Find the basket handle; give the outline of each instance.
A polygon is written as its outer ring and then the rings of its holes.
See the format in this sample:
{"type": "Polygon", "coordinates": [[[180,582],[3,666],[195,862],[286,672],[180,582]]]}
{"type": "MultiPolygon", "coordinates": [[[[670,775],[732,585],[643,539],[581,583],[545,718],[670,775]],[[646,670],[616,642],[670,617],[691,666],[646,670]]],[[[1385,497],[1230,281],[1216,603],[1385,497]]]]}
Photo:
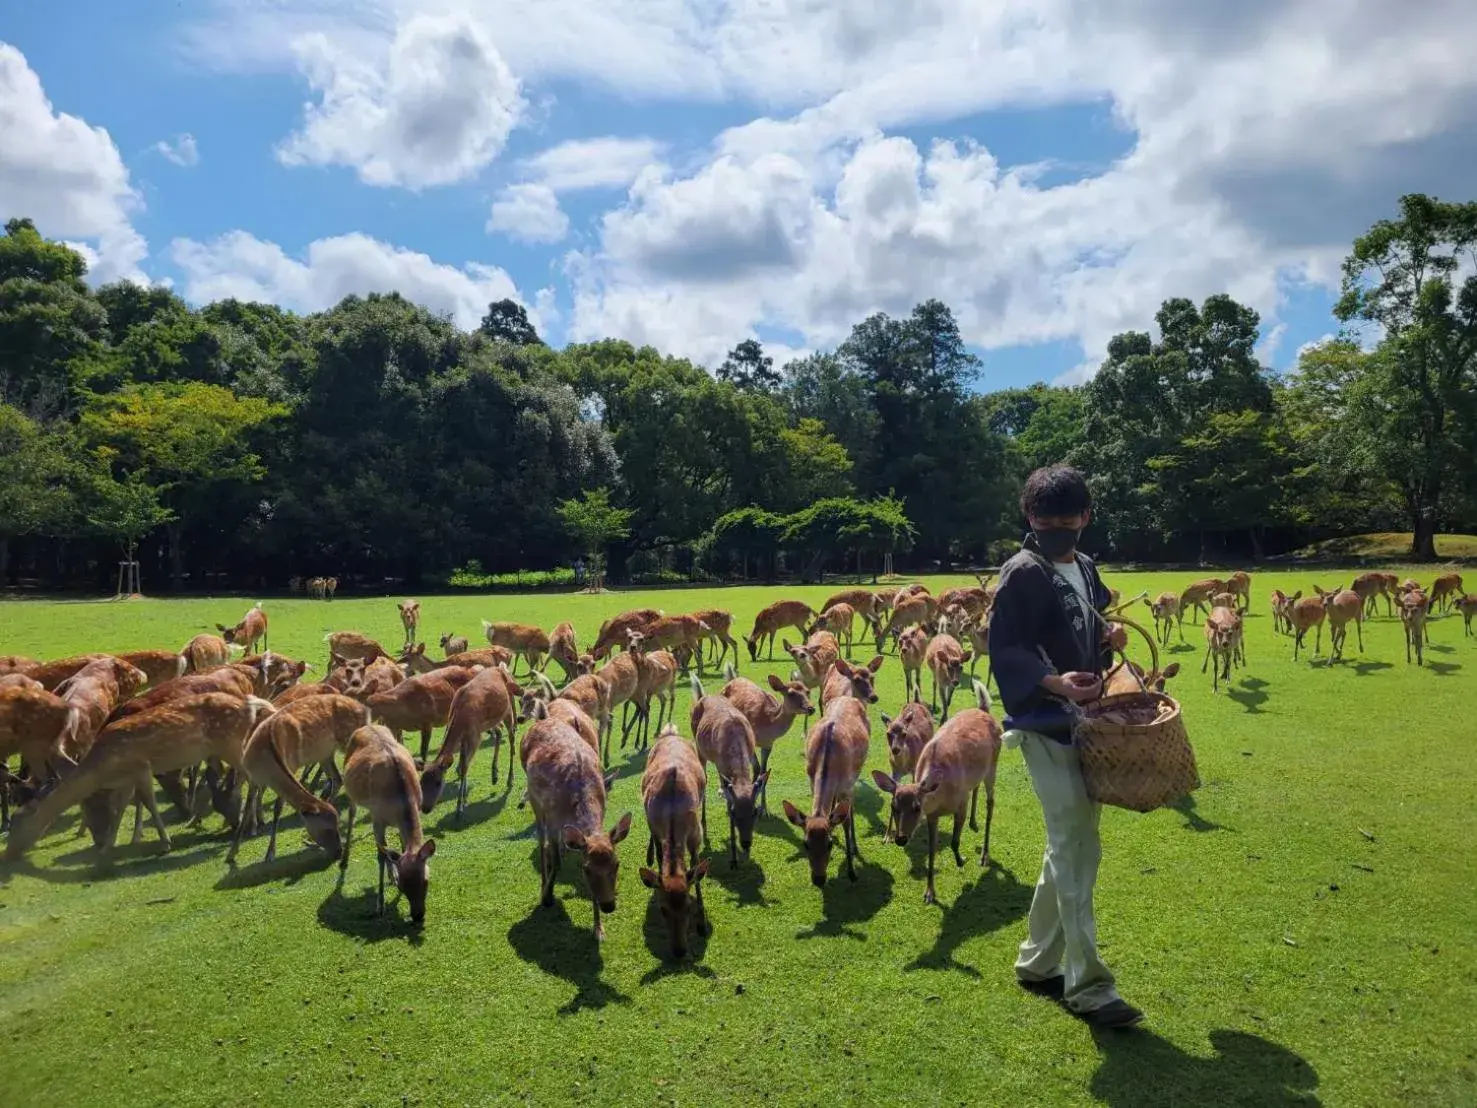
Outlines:
{"type": "MultiPolygon", "coordinates": [[[[1159,668],[1159,656],[1157,644],[1154,637],[1138,623],[1120,615],[1116,619],[1120,623],[1137,631],[1145,640],[1149,646],[1151,657],[1151,666],[1149,672],[1157,672],[1159,668]]],[[[1144,676],[1140,674],[1129,665],[1129,672],[1133,674],[1142,692],[1149,693],[1150,691],[1145,681],[1144,676]]],[[[1126,665],[1127,659],[1125,652],[1120,652],[1126,665]]]]}

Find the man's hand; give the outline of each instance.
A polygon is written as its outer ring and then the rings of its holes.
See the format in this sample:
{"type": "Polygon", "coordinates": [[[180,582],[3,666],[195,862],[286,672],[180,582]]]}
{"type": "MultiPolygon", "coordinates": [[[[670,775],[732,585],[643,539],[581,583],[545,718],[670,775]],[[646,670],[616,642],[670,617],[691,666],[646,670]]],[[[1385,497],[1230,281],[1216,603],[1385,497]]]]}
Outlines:
{"type": "Polygon", "coordinates": [[[1043,678],[1040,684],[1046,691],[1078,703],[1096,700],[1102,695],[1102,679],[1095,674],[1075,671],[1064,674],[1050,674],[1043,678]]]}
{"type": "Polygon", "coordinates": [[[1120,623],[1109,623],[1104,631],[1103,642],[1113,650],[1122,651],[1126,648],[1128,641],[1127,629],[1120,623]]]}

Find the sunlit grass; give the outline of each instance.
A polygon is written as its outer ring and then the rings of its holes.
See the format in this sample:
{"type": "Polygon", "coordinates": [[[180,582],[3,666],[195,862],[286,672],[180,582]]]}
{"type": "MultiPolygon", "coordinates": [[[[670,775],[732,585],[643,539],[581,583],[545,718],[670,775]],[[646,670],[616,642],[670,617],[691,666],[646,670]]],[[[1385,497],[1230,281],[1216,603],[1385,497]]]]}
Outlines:
{"type": "MultiPolygon", "coordinates": [[[[1320,558],[1342,559],[1349,558],[1399,561],[1410,557],[1412,534],[1384,532],[1334,538],[1315,543],[1296,552],[1293,557],[1301,559],[1320,558]]],[[[1477,558],[1477,535],[1442,534],[1435,537],[1435,545],[1438,559],[1464,559],[1477,558]]]]}
{"type": "MultiPolygon", "coordinates": [[[[1472,1027],[1477,1025],[1477,867],[1472,829],[1475,639],[1464,639],[1459,618],[1436,620],[1424,670],[1406,665],[1400,625],[1381,614],[1343,665],[1291,661],[1291,643],[1271,632],[1269,589],[1334,585],[1333,574],[1257,574],[1245,669],[1230,694],[1212,697],[1195,626],[1173,653],[1187,671],[1171,689],[1182,699],[1205,785],[1188,804],[1144,816],[1108,809],[1098,898],[1100,938],[1125,995],[1149,1013],[1146,1030],[1098,1037],[1051,1003],[1021,993],[1010,972],[1043,847],[1042,822],[1018,753],[1002,759],[989,872],[941,863],[938,906],[922,904],[922,843],[882,846],[882,799],[868,781],[860,790],[861,880],[812,889],[794,831],[779,817],[762,821],[752,861],[731,872],[717,823],[708,904],[716,931],[687,966],[665,961],[665,936],[637,876],[645,839],[637,791],[641,759],[622,757],[609,820],[630,809],[639,828],[622,848],[619,908],[597,950],[584,883],[567,864],[556,908],[540,910],[529,813],[489,783],[487,751],[479,755],[466,825],[445,804],[426,819],[439,844],[424,934],[411,933],[397,904],[383,920],[371,917],[373,862],[361,839],[345,884],[292,824],[276,865],[263,865],[264,839],[246,844],[239,871],[228,872],[217,818],[199,834],[175,830],[175,852],[122,845],[111,869],[96,869],[67,822],[0,886],[0,1018],[6,1031],[0,1102],[19,1105],[135,1104],[810,1103],[1471,1104],[1477,1096],[1472,1027]]],[[[43,655],[182,644],[195,633],[237,619],[254,597],[217,600],[0,604],[0,653],[43,655]]],[[[739,631],[780,592],[818,599],[829,589],[737,589],[596,596],[422,597],[424,638],[455,630],[476,639],[482,617],[552,624],[569,617],[586,643],[603,617],[629,606],[732,608],[739,631]]],[[[328,630],[357,628],[393,646],[402,635],[392,599],[268,603],[274,648],[322,664],[328,630]]],[[[777,746],[770,806],[806,796],[798,730],[777,746]]],[[[1182,585],[1197,574],[1108,575],[1126,596],[1182,585]]],[[[882,668],[882,708],[897,708],[903,683],[895,658],[882,668]]],[[[751,676],[789,668],[747,662],[751,676]]],[[[868,766],[886,765],[875,735],[868,766]]]]}

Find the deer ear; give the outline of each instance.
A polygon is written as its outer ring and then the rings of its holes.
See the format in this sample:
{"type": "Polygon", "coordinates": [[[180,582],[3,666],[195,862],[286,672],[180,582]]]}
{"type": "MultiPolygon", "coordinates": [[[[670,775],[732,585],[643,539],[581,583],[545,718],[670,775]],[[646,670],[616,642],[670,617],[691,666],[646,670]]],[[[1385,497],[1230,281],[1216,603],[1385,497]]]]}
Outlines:
{"type": "Polygon", "coordinates": [[[431,839],[426,841],[420,849],[419,855],[422,860],[428,859],[435,854],[437,845],[435,840],[431,839]]]}
{"type": "Polygon", "coordinates": [[[618,844],[626,838],[629,832],[631,826],[632,818],[631,813],[626,812],[612,830],[610,835],[612,842],[612,846],[618,844]]]}
{"type": "Polygon", "coordinates": [[[879,655],[873,658],[867,667],[874,675],[881,667],[885,660],[885,656],[879,655]]]}
{"type": "Polygon", "coordinates": [[[768,683],[771,688],[778,692],[784,692],[786,688],[784,682],[777,676],[771,673],[768,677],[768,683]]]}
{"type": "Polygon", "coordinates": [[[382,858],[393,865],[399,863],[402,853],[382,845],[378,845],[378,852],[382,858]]]}
{"type": "Polygon", "coordinates": [[[873,770],[872,774],[874,781],[879,789],[883,792],[889,794],[895,794],[896,786],[895,780],[890,776],[879,770],[873,770]]]}
{"type": "Polygon", "coordinates": [[[660,879],[657,873],[651,869],[643,866],[639,870],[639,875],[642,882],[647,888],[656,889],[660,883],[660,879]]]}
{"type": "Polygon", "coordinates": [[[613,770],[603,777],[604,787],[607,793],[610,791],[617,779],[618,771],[613,770]]]}
{"type": "Polygon", "coordinates": [[[836,804],[831,813],[829,820],[830,826],[834,828],[847,820],[851,813],[851,803],[849,799],[843,799],[836,804]]]}
{"type": "Polygon", "coordinates": [[[962,662],[966,663],[970,661],[973,656],[973,650],[967,649],[962,652],[962,662]]]}
{"type": "Polygon", "coordinates": [[[219,631],[223,633],[229,630],[224,625],[217,623],[215,625],[219,631]]]}
{"type": "Polygon", "coordinates": [[[688,871],[687,878],[689,885],[693,885],[700,881],[708,875],[710,866],[709,859],[704,858],[699,861],[697,865],[688,871]]]}
{"type": "Polygon", "coordinates": [[[931,780],[920,786],[920,793],[927,794],[934,792],[939,788],[941,783],[936,780],[931,780]]]}
{"type": "Polygon", "coordinates": [[[571,825],[566,825],[563,829],[563,836],[566,847],[572,850],[583,851],[586,846],[586,837],[581,830],[571,825]]]}
{"type": "Polygon", "coordinates": [[[1176,662],[1172,662],[1162,671],[1162,677],[1166,679],[1172,678],[1180,672],[1180,663],[1176,662]]]}
{"type": "Polygon", "coordinates": [[[805,818],[795,806],[794,804],[785,799],[782,804],[787,819],[794,825],[798,827],[803,827],[805,823],[805,818]]]}
{"type": "Polygon", "coordinates": [[[782,638],[781,643],[782,647],[785,651],[790,652],[794,650],[788,639],[782,638]]]}

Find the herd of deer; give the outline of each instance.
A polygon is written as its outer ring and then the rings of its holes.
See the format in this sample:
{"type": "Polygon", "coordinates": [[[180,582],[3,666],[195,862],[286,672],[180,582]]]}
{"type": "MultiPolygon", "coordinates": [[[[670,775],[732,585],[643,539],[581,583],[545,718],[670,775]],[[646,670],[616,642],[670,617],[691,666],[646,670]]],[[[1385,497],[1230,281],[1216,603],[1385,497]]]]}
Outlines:
{"type": "MultiPolygon", "coordinates": [[[[710,862],[697,856],[708,839],[707,786],[711,766],[728,819],[730,866],[749,856],[757,815],[765,811],[772,749],[804,717],[809,804],[782,803],[786,818],[801,830],[814,885],[825,884],[838,827],[848,876],[856,879],[855,789],[868,760],[876,678],[890,643],[905,670],[906,704],[895,718],[881,712],[889,769],[871,775],[892,801],[884,840],[905,844],[923,824],[929,836],[926,900],[933,901],[939,819],[953,815],[952,851],[958,865],[963,822],[976,830],[978,790],[987,793],[981,865],[987,865],[1001,734],[985,683],[974,680],[975,706],[950,714],[965,668],[986,654],[993,588],[984,581],[934,596],[924,587],[840,592],[817,610],[800,601],[780,601],[761,610],[746,643],[752,662],[788,628],[803,638],[780,643],[794,663],[788,679],[770,673],[764,686],[737,675],[731,614],[717,609],[672,617],[656,609],[631,610],[603,623],[589,652],[580,651],[573,628],[485,622],[487,646],[473,649],[462,636],[442,635],[443,659],[432,659],[419,639],[420,605],[399,603],[404,643],[394,655],[358,631],[332,632],[325,679],[302,683],[311,665],[269,651],[267,614],[258,603],[234,626],[196,636],[180,650],[92,653],[48,662],[0,656],[0,817],[9,827],[6,858],[21,859],[66,810],[80,805],[79,835],[90,832],[101,855],[111,850],[128,805],[134,805],[134,842],[141,840],[146,810],[166,850],[170,835],[155,799],[156,785],[193,827],[214,810],[227,822],[232,865],[245,837],[265,827],[264,793],[275,794],[266,859],[273,859],[283,804],[297,810],[311,839],[347,867],[357,811],[367,810],[377,845],[380,911],[387,879],[402,892],[413,921],[423,921],[434,840],[424,838],[420,816],[436,807],[455,766],[457,816],[466,812],[469,769],[485,735],[491,738],[491,781],[500,781],[502,737],[508,740],[506,789],[514,788],[516,750],[538,836],[542,901],[549,904],[564,851],[577,853],[594,904],[596,937],[616,905],[617,847],[631,829],[629,812],[607,829],[604,818],[616,776],[608,772],[618,707],[622,742],[647,753],[639,788],[648,827],[647,863],[639,875],[658,900],[679,957],[692,930],[706,928],[701,887],[710,862]],[[692,695],[690,742],[673,725],[679,672],[686,671],[692,695]],[[878,653],[863,665],[848,659],[858,618],[874,633],[878,653]],[[726,679],[716,695],[705,691],[701,677],[711,663],[726,679]],[[922,703],[923,670],[932,675],[932,706],[922,703]],[[406,732],[420,734],[418,758],[401,743],[406,732]],[[544,672],[551,661],[564,670],[560,687],[544,672]],[[429,747],[436,728],[446,729],[434,758],[429,747]],[[390,826],[401,836],[398,852],[386,840],[390,826]],[[334,803],[341,793],[349,811],[343,822],[334,803]],[[657,702],[656,739],[651,741],[651,702],[657,702]]],[[[1399,606],[1418,660],[1427,612],[1439,604],[1463,611],[1469,630],[1477,605],[1453,574],[1429,591],[1368,573],[1347,590],[1273,599],[1277,623],[1301,638],[1328,618],[1336,656],[1349,622],[1359,624],[1378,595],[1399,606]]],[[[1240,624],[1250,596],[1250,579],[1240,574],[1148,601],[1164,641],[1186,613],[1206,610],[1207,663],[1216,661],[1216,686],[1244,656],[1240,624]]],[[[1164,686],[1179,664],[1148,672],[1127,662],[1109,673],[1104,695],[1164,686]]]]}

